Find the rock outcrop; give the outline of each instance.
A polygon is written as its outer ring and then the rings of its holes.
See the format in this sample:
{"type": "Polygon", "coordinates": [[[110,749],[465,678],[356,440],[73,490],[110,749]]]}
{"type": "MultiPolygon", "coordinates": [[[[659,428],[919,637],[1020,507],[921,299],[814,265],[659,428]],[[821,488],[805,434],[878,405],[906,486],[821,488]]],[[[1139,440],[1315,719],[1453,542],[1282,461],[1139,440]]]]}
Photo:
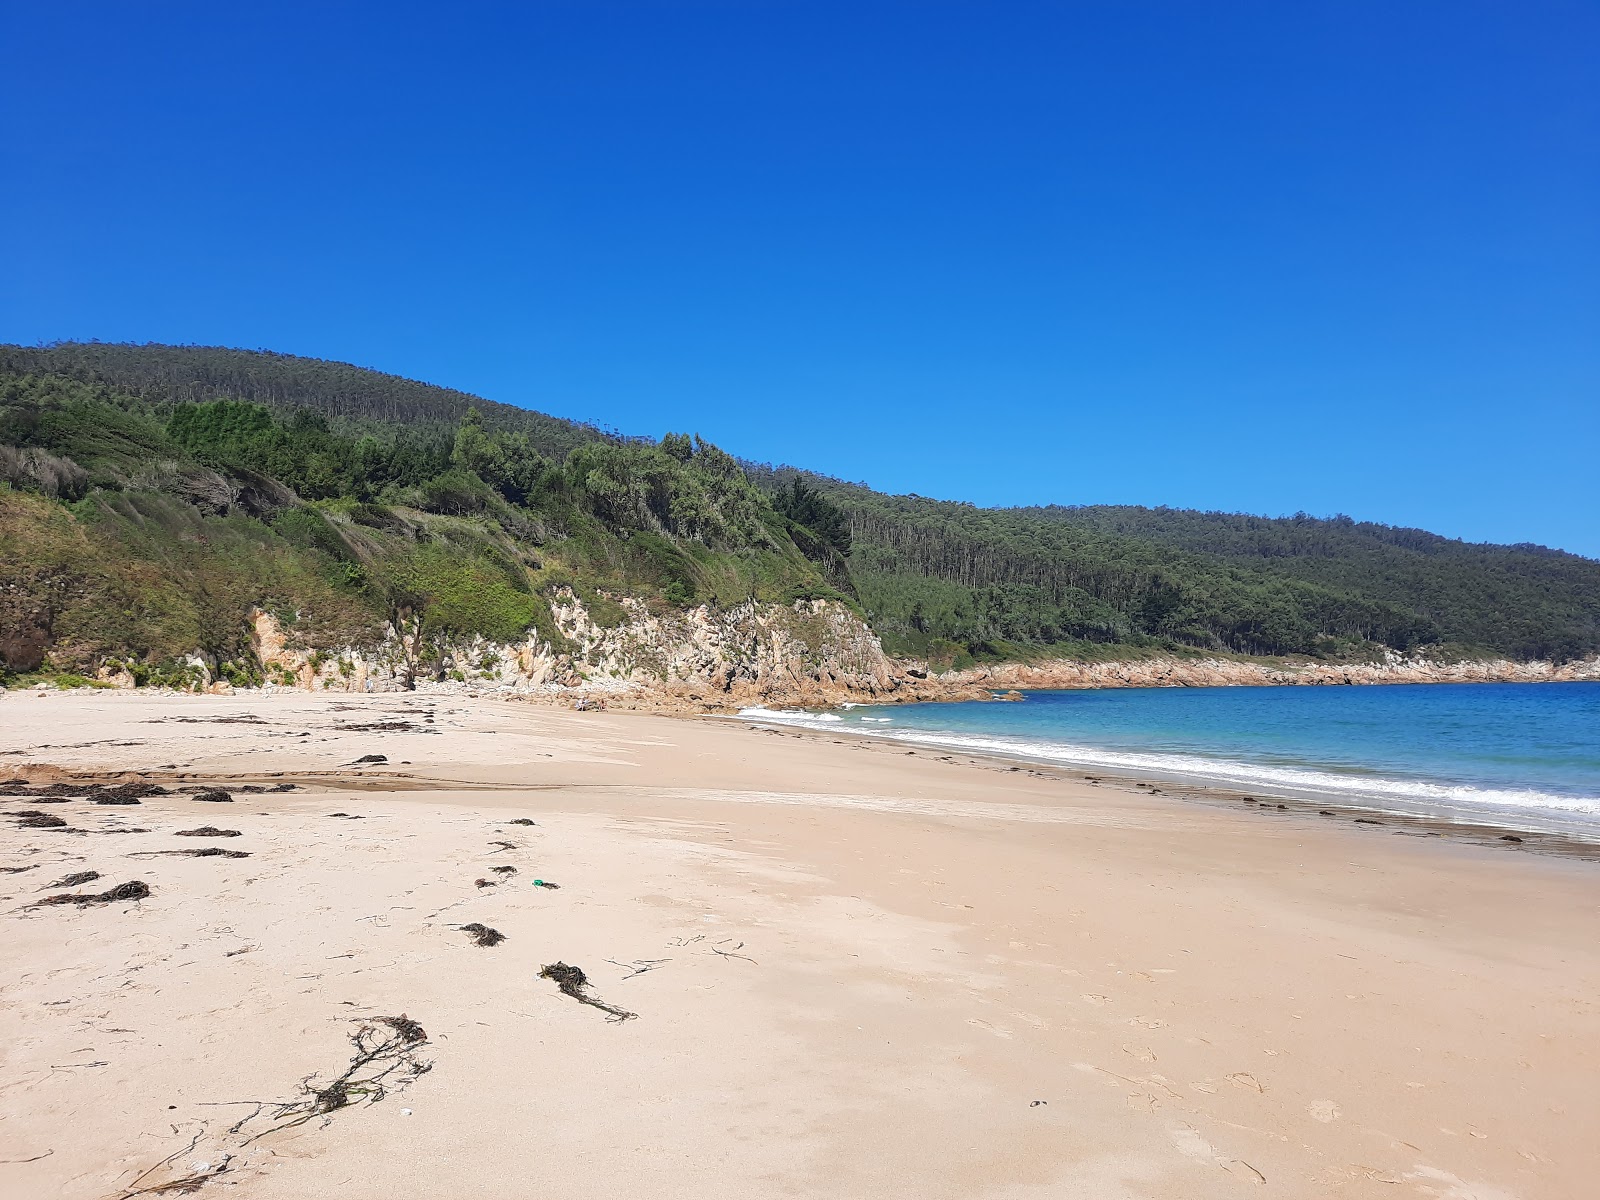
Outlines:
{"type": "Polygon", "coordinates": [[[1277,664],[1245,660],[1156,658],[1130,661],[1088,663],[1058,659],[1028,664],[1004,663],[931,677],[929,682],[960,691],[977,686],[991,692],[1015,689],[1081,689],[1152,687],[1268,686],[1310,686],[1489,682],[1546,682],[1600,680],[1600,658],[1561,664],[1499,660],[1436,661],[1390,653],[1380,662],[1358,663],[1283,662],[1277,664]]]}
{"type": "MultiPolygon", "coordinates": [[[[897,662],[886,655],[878,638],[850,608],[836,601],[810,600],[781,605],[750,602],[724,611],[708,607],[662,612],[633,597],[610,601],[604,620],[570,590],[561,590],[550,601],[554,628],[513,643],[427,639],[414,629],[390,629],[374,648],[326,652],[298,648],[273,614],[259,609],[252,614],[252,641],[266,687],[389,693],[408,689],[495,692],[559,702],[603,698],[612,706],[677,711],[730,711],[753,705],[826,708],[845,702],[895,703],[934,700],[1021,699],[1021,690],[1162,687],[1359,685],[1412,683],[1600,680],[1600,658],[1562,664],[1500,660],[1436,661],[1391,653],[1380,661],[1347,664],[1163,657],[1093,663],[1069,660],[995,664],[940,674],[917,662],[897,662]]],[[[218,693],[233,690],[196,655],[184,666],[197,687],[218,693]]],[[[135,683],[125,669],[113,667],[101,672],[103,679],[128,688],[135,683]]]]}
{"type": "Polygon", "coordinates": [[[273,614],[258,610],[252,615],[254,647],[269,686],[355,691],[398,691],[411,686],[542,695],[608,695],[640,707],[730,709],[764,702],[825,707],[846,700],[891,699],[908,681],[885,654],[878,639],[847,605],[814,599],[781,606],[751,602],[724,611],[705,607],[662,613],[631,597],[616,602],[624,618],[603,624],[571,590],[553,596],[554,637],[533,632],[516,644],[472,641],[419,644],[414,631],[392,628],[376,649],[326,653],[296,649],[273,614]]]}

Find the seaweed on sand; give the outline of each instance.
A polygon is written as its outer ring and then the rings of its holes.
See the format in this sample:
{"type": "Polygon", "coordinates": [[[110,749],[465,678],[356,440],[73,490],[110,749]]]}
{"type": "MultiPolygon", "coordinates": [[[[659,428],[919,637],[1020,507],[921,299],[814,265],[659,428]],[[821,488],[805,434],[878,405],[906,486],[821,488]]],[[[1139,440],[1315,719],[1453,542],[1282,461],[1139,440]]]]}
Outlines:
{"type": "Polygon", "coordinates": [[[207,825],[192,830],[176,831],[174,836],[198,837],[236,837],[241,836],[241,831],[236,830],[222,829],[207,825]]]}
{"type": "Polygon", "coordinates": [[[67,827],[67,821],[60,817],[49,814],[34,812],[12,814],[22,818],[18,824],[19,828],[30,829],[63,828],[67,827]]]}
{"type": "Polygon", "coordinates": [[[103,805],[126,805],[139,803],[142,797],[166,795],[170,794],[169,790],[161,785],[145,782],[131,782],[114,787],[98,790],[88,797],[92,803],[103,805]]]}
{"type": "Polygon", "coordinates": [[[243,1101],[254,1109],[225,1130],[224,1143],[205,1152],[215,1165],[163,1182],[141,1187],[148,1178],[193,1153],[201,1135],[139,1176],[122,1195],[123,1200],[138,1196],[191,1194],[227,1171],[234,1156],[259,1139],[360,1104],[381,1102],[392,1091],[400,1091],[433,1067],[416,1056],[429,1039],[421,1024],[403,1015],[363,1019],[350,1039],[355,1052],[344,1072],[321,1086],[314,1074],[301,1079],[299,1096],[288,1102],[243,1101]],[[246,1128],[264,1116],[268,1126],[246,1136],[246,1128]]]}
{"type": "Polygon", "coordinates": [[[583,1004],[598,1008],[607,1014],[608,1020],[618,1024],[639,1015],[611,1005],[587,994],[588,980],[581,968],[559,962],[541,967],[540,977],[550,979],[557,983],[561,992],[583,1004]]]}
{"type": "Polygon", "coordinates": [[[227,791],[220,788],[207,788],[194,792],[191,798],[196,801],[217,803],[228,802],[233,802],[233,796],[227,791]]]}
{"type": "Polygon", "coordinates": [[[77,893],[63,893],[45,897],[33,902],[29,907],[53,906],[71,904],[82,907],[94,904],[107,904],[122,901],[135,901],[147,898],[151,895],[151,888],[142,881],[135,880],[117,886],[99,894],[77,893]]]}
{"type": "Polygon", "coordinates": [[[506,936],[494,929],[477,922],[460,926],[461,931],[472,934],[477,945],[481,947],[493,947],[507,940],[506,936]]]}
{"type": "Polygon", "coordinates": [[[91,870],[87,870],[69,874],[47,886],[50,887],[77,887],[102,878],[101,873],[91,870]]]}
{"type": "Polygon", "coordinates": [[[233,859],[241,859],[250,856],[250,852],[224,849],[219,847],[190,848],[139,852],[129,856],[145,857],[154,856],[222,857],[233,859]]]}

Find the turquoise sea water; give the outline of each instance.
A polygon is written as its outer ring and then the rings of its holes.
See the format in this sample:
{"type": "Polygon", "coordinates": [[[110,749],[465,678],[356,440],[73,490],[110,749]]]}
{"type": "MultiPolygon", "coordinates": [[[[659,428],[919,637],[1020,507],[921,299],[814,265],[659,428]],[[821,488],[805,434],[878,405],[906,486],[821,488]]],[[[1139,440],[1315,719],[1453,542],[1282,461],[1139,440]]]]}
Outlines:
{"type": "Polygon", "coordinates": [[[1600,839],[1600,683],[1178,688],[1030,692],[1022,703],[965,702],[900,706],[857,706],[825,714],[746,710],[746,719],[828,728],[965,751],[995,753],[1134,776],[1207,783],[1276,795],[1327,799],[1383,811],[1441,816],[1600,839]]]}

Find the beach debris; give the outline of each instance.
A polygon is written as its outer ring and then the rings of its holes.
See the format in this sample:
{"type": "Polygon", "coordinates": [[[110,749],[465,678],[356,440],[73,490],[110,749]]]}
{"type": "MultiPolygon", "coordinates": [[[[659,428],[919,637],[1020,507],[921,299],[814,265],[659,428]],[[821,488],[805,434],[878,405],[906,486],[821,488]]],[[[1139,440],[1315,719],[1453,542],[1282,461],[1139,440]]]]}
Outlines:
{"type": "Polygon", "coordinates": [[[38,868],[39,864],[33,864],[24,866],[12,866],[0,867],[0,874],[15,874],[24,872],[38,868]]]}
{"type": "Polygon", "coordinates": [[[45,897],[33,902],[31,907],[73,904],[81,907],[93,904],[105,904],[123,901],[135,901],[147,898],[151,895],[151,888],[142,881],[135,880],[117,886],[99,894],[75,893],[63,893],[45,897]]]}
{"type": "Polygon", "coordinates": [[[1384,823],[1380,820],[1368,818],[1355,818],[1354,823],[1374,825],[1380,825],[1384,823]]]}
{"type": "Polygon", "coordinates": [[[1281,803],[1276,806],[1277,810],[1282,811],[1286,811],[1286,805],[1281,803]]]}
{"type": "Polygon", "coordinates": [[[490,868],[493,872],[507,875],[517,873],[517,867],[507,864],[505,865],[497,865],[490,868]]]}
{"type": "Polygon", "coordinates": [[[101,874],[93,869],[69,874],[47,886],[50,887],[77,887],[102,878],[101,874]]]}
{"type": "Polygon", "coordinates": [[[533,886],[550,890],[559,890],[561,885],[541,879],[534,879],[533,886]]]}
{"type": "Polygon", "coordinates": [[[168,789],[158,784],[146,782],[131,782],[95,791],[87,797],[93,804],[108,805],[118,805],[137,804],[145,797],[171,794],[168,789]]]}
{"type": "Polygon", "coordinates": [[[363,1019],[351,1040],[356,1052],[343,1072],[325,1085],[317,1086],[315,1074],[300,1081],[301,1094],[290,1102],[238,1101],[253,1110],[227,1128],[198,1162],[191,1159],[205,1131],[195,1134],[186,1144],[141,1174],[122,1195],[121,1200],[148,1195],[188,1195],[227,1171],[236,1155],[264,1136],[296,1127],[362,1103],[378,1103],[432,1069],[432,1064],[416,1057],[429,1038],[420,1024],[404,1015],[363,1019]],[[188,1160],[188,1174],[147,1185],[146,1181],[183,1160],[188,1160]],[[265,1117],[268,1126],[249,1133],[250,1124],[265,1117]]]}
{"type": "Polygon", "coordinates": [[[1329,810],[1319,810],[1319,815],[1330,817],[1337,815],[1333,811],[1329,810]]]}
{"type": "Polygon", "coordinates": [[[192,830],[176,831],[174,836],[204,837],[234,837],[241,836],[241,831],[226,829],[221,829],[207,825],[192,830]]]}
{"type": "MultiPolygon", "coordinates": [[[[714,946],[705,948],[710,952],[725,958],[734,959],[740,959],[756,965],[760,965],[754,959],[747,955],[738,952],[744,948],[745,943],[740,940],[731,952],[718,949],[714,946]]],[[[724,939],[722,945],[733,939],[724,939]]]]}
{"type": "Polygon", "coordinates": [[[387,756],[382,754],[368,754],[357,759],[350,765],[377,764],[384,764],[388,762],[387,756]]]}
{"type": "Polygon", "coordinates": [[[479,878],[475,880],[475,886],[481,889],[498,886],[498,881],[494,881],[486,878],[479,878]]]}
{"type": "Polygon", "coordinates": [[[613,1006],[587,994],[588,980],[581,968],[559,962],[541,967],[540,977],[550,979],[557,983],[561,992],[583,1004],[597,1008],[607,1014],[607,1020],[616,1023],[636,1018],[638,1014],[613,1006]]]}
{"type": "Polygon", "coordinates": [[[17,826],[25,829],[62,828],[67,827],[67,821],[60,817],[49,814],[35,812],[24,814],[14,814],[22,817],[17,826]]]}
{"type": "Polygon", "coordinates": [[[535,826],[536,824],[533,820],[526,818],[517,818],[508,823],[521,826],[535,826]]]}
{"type": "Polygon", "coordinates": [[[226,790],[219,788],[205,788],[194,792],[191,797],[194,801],[215,803],[226,802],[233,803],[233,796],[226,790]]]}
{"type": "Polygon", "coordinates": [[[605,961],[630,972],[624,976],[624,980],[652,971],[671,961],[673,961],[669,958],[650,960],[636,960],[626,963],[613,959],[609,959],[605,961]]]}
{"type": "Polygon", "coordinates": [[[282,782],[266,790],[272,793],[280,793],[291,792],[297,790],[299,785],[287,782],[282,782]]]}
{"type": "Polygon", "coordinates": [[[1523,838],[1510,834],[1500,835],[1500,840],[1506,842],[1519,844],[1523,842],[1523,838]]]}
{"type": "Polygon", "coordinates": [[[225,849],[218,847],[204,847],[138,852],[129,856],[135,857],[168,856],[208,857],[223,857],[233,859],[239,859],[250,857],[250,852],[225,849]]]}
{"type": "Polygon", "coordinates": [[[1029,1106],[1033,1108],[1047,1105],[1049,1102],[1041,1099],[1036,1099],[1031,1101],[1029,1106]]]}
{"type": "Polygon", "coordinates": [[[0,794],[16,797],[23,797],[50,802],[65,802],[70,799],[100,789],[103,785],[84,783],[55,783],[39,788],[32,787],[26,780],[16,779],[0,785],[0,794]]]}
{"type": "Polygon", "coordinates": [[[518,848],[516,844],[509,841],[501,840],[489,842],[490,845],[500,848],[494,852],[499,852],[505,850],[513,850],[518,848]]]}
{"type": "Polygon", "coordinates": [[[496,930],[481,923],[476,922],[459,926],[459,930],[472,934],[477,945],[481,947],[493,947],[507,940],[506,936],[496,930]]]}

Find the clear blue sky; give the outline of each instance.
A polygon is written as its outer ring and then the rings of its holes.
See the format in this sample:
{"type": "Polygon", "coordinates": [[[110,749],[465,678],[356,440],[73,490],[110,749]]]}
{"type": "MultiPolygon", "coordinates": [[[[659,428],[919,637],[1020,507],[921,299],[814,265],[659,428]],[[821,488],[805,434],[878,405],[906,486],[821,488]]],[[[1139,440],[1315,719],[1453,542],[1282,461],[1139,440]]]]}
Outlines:
{"type": "Polygon", "coordinates": [[[1337,511],[1477,540],[1535,540],[1600,557],[1600,6],[1586,0],[1089,3],[730,2],[250,5],[17,2],[7,6],[0,191],[0,341],[142,340],[260,347],[355,362],[634,432],[698,431],[741,456],[799,464],[882,488],[991,503],[1124,502],[1280,513],[1337,511]]]}

